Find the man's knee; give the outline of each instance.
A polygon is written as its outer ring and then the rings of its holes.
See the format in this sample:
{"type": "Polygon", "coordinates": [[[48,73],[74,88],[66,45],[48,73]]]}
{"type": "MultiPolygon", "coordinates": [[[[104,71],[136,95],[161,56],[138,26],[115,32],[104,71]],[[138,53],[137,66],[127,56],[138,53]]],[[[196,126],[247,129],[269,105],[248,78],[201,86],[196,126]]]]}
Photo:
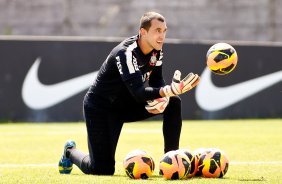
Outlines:
{"type": "Polygon", "coordinates": [[[109,162],[105,163],[99,163],[95,164],[93,169],[92,172],[95,175],[114,175],[115,169],[115,163],[109,162]]]}
{"type": "Polygon", "coordinates": [[[170,98],[170,102],[174,103],[181,104],[181,98],[178,96],[173,96],[171,97],[170,98]]]}
{"type": "Polygon", "coordinates": [[[80,166],[81,169],[84,174],[99,175],[113,175],[115,171],[115,163],[112,161],[109,162],[105,161],[91,162],[89,156],[87,156],[83,158],[80,166]]]}
{"type": "Polygon", "coordinates": [[[164,112],[164,117],[173,117],[177,116],[181,117],[181,98],[178,96],[172,96],[174,97],[170,97],[170,99],[169,103],[164,112]]]}
{"type": "Polygon", "coordinates": [[[181,110],[181,98],[178,96],[173,96],[169,98],[171,99],[170,100],[169,103],[168,108],[175,108],[173,109],[178,108],[181,110]]]}

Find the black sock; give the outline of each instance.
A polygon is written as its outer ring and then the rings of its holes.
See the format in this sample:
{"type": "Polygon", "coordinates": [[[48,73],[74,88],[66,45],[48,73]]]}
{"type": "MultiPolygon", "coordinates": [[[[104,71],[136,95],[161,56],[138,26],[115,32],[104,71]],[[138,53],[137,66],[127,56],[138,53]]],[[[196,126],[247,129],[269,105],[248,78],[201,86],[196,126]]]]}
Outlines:
{"type": "Polygon", "coordinates": [[[69,157],[72,162],[78,167],[79,167],[82,172],[86,174],[90,174],[92,173],[90,165],[91,163],[90,164],[90,159],[89,155],[82,152],[77,149],[69,149],[67,152],[69,153],[69,157]]]}

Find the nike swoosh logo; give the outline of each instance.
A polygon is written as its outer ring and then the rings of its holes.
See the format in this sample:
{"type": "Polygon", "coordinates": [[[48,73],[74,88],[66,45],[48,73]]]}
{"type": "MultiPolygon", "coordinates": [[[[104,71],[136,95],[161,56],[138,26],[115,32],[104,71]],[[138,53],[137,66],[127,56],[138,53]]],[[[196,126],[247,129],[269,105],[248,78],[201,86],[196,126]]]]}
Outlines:
{"type": "Polygon", "coordinates": [[[282,70],[250,80],[225,87],[216,87],[213,83],[211,77],[211,72],[207,67],[201,75],[201,80],[199,84],[196,88],[196,101],[200,107],[204,110],[209,111],[215,111],[220,110],[232,105],[253,95],[277,83],[282,82],[282,70]]]}
{"type": "Polygon", "coordinates": [[[40,82],[38,78],[38,69],[41,62],[41,58],[37,58],[32,66],[29,70],[24,80],[22,90],[22,97],[25,104],[29,107],[33,109],[38,110],[48,108],[53,106],[77,94],[90,87],[94,79],[98,75],[98,71],[87,74],[74,78],[65,81],[50,85],[45,85],[40,82]]]}

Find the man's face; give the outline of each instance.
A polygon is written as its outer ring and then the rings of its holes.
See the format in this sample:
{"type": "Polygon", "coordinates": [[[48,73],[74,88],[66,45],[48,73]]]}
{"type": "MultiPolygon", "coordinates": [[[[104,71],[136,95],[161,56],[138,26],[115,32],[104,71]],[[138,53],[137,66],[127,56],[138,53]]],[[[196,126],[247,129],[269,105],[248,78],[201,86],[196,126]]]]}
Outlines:
{"type": "Polygon", "coordinates": [[[148,45],[149,46],[153,49],[157,50],[161,50],[166,36],[167,26],[166,27],[166,22],[162,22],[156,19],[153,19],[151,22],[151,26],[148,31],[145,30],[146,33],[145,33],[144,37],[148,45]]]}

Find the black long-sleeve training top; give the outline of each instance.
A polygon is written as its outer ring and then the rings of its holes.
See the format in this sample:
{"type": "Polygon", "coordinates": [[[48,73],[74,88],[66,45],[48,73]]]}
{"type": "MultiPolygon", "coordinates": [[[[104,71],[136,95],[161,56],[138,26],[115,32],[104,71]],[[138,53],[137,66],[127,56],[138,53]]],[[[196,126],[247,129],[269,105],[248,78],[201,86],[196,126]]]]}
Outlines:
{"type": "Polygon", "coordinates": [[[154,50],[145,56],[137,43],[138,35],[132,37],[128,38],[123,41],[112,50],[102,65],[95,80],[93,84],[88,91],[88,95],[95,96],[107,101],[111,103],[119,98],[123,98],[128,95],[131,95],[138,102],[142,103],[146,101],[161,97],[159,93],[159,88],[165,85],[165,82],[162,75],[163,54],[162,50],[154,50]],[[144,84],[148,81],[148,85],[144,84]]]}

